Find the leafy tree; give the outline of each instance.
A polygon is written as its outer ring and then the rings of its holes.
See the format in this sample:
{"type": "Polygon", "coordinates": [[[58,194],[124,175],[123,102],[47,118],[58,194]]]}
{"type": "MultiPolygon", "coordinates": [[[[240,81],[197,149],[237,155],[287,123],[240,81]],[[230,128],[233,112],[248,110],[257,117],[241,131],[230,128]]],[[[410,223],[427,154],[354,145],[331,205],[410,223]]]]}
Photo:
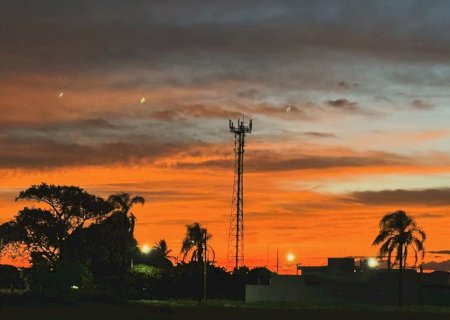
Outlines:
{"type": "MultiPolygon", "coordinates": [[[[199,223],[194,223],[186,226],[186,235],[182,243],[181,253],[183,254],[183,261],[191,254],[190,262],[199,262],[204,261],[205,248],[205,244],[212,238],[211,234],[207,232],[207,229],[202,227],[199,223]]],[[[209,246],[207,246],[207,250],[211,251],[212,257],[211,261],[214,261],[215,257],[214,250],[209,246]]]]}
{"type": "Polygon", "coordinates": [[[24,207],[12,220],[0,225],[0,236],[2,244],[2,251],[11,251],[15,254],[24,257],[28,257],[33,264],[46,265],[50,266],[55,265],[59,258],[61,250],[71,234],[89,224],[104,220],[113,207],[101,198],[90,194],[77,186],[59,186],[42,183],[38,185],[34,185],[18,194],[16,201],[22,200],[33,201],[44,206],[42,207],[24,207]]]}
{"type": "Polygon", "coordinates": [[[423,244],[426,239],[426,234],[417,225],[413,218],[407,215],[404,211],[399,210],[392,213],[387,214],[380,220],[379,224],[380,230],[372,245],[381,245],[379,252],[380,256],[388,255],[388,263],[390,267],[392,253],[395,253],[394,265],[399,265],[399,306],[401,306],[402,300],[402,272],[405,267],[408,254],[408,248],[412,248],[414,252],[414,267],[416,264],[420,253],[423,260],[426,251],[423,244]]]}
{"type": "Polygon", "coordinates": [[[131,227],[131,223],[125,213],[119,211],[113,213],[107,218],[99,223],[93,224],[86,228],[80,229],[73,233],[67,242],[66,249],[63,253],[64,259],[70,261],[80,261],[88,266],[92,271],[97,279],[114,276],[119,276],[125,274],[130,267],[131,259],[131,255],[137,243],[130,231],[131,227]]]}
{"type": "Polygon", "coordinates": [[[140,275],[138,276],[143,278],[142,279],[146,280],[150,280],[157,279],[161,278],[161,272],[158,268],[144,264],[137,264],[131,269],[131,273],[133,274],[140,275]]]}

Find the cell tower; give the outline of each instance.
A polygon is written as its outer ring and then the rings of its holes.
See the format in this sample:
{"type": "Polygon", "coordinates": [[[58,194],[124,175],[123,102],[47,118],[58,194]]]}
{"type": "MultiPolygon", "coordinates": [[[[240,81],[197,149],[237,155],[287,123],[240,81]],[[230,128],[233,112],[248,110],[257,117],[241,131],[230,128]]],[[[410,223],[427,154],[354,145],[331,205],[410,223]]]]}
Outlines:
{"type": "Polygon", "coordinates": [[[246,133],[251,133],[252,129],[252,119],[247,126],[243,120],[238,119],[237,126],[229,119],[229,124],[230,132],[235,134],[235,145],[234,149],[235,155],[235,167],[233,189],[232,203],[229,232],[228,251],[227,261],[230,262],[229,259],[234,258],[235,268],[237,269],[244,260],[244,199],[243,192],[244,186],[243,182],[244,164],[244,150],[246,133]]]}

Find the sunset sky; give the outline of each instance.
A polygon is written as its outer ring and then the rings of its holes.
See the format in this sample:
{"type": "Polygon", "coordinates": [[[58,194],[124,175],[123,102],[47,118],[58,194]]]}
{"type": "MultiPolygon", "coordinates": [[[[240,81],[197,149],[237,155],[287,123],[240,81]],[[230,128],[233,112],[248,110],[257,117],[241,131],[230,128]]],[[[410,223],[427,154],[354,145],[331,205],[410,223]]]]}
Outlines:
{"type": "Polygon", "coordinates": [[[13,201],[20,190],[41,182],[79,186],[102,197],[121,191],[144,196],[148,203],[134,208],[137,218],[136,237],[141,246],[164,238],[175,254],[179,254],[186,223],[199,222],[213,234],[212,244],[219,264],[226,264],[233,178],[234,138],[228,127],[228,119],[236,120],[243,113],[253,120],[253,133],[247,137],[245,171],[245,264],[274,266],[277,247],[283,272],[293,272],[294,267],[286,264],[286,253],[294,253],[297,262],[306,265],[323,264],[328,256],[373,255],[377,250],[371,244],[378,231],[378,221],[384,214],[401,208],[414,217],[427,234],[425,262],[446,261],[450,270],[450,105],[450,2],[446,1],[118,1],[40,1],[0,0],[0,224],[12,218],[26,203],[13,201]]]}

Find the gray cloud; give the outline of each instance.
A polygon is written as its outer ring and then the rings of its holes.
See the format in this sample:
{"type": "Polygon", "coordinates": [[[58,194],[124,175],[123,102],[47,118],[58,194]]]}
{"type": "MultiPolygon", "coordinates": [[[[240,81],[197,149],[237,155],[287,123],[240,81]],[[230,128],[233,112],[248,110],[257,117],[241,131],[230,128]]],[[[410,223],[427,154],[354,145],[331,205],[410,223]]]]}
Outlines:
{"type": "Polygon", "coordinates": [[[307,132],[305,132],[302,134],[309,137],[318,138],[335,138],[336,136],[336,135],[332,133],[322,132],[311,131],[307,132]]]}
{"type": "Polygon", "coordinates": [[[338,88],[345,90],[349,90],[356,87],[358,87],[361,85],[358,83],[350,83],[346,81],[339,81],[337,84],[338,88]]]}
{"type": "MultiPolygon", "coordinates": [[[[405,157],[399,156],[394,154],[382,153],[377,153],[365,156],[344,156],[340,157],[328,156],[314,156],[306,155],[284,159],[282,155],[267,151],[253,151],[252,154],[248,153],[248,157],[246,161],[247,171],[252,172],[263,172],[286,171],[297,170],[320,169],[325,169],[343,167],[387,166],[392,165],[407,164],[409,160],[405,157]]],[[[232,168],[233,164],[233,159],[225,159],[211,160],[193,163],[178,163],[177,167],[192,169],[213,169],[232,168]]]]}
{"type": "Polygon", "coordinates": [[[429,110],[434,108],[434,105],[432,104],[419,99],[418,99],[411,101],[411,105],[414,109],[421,110],[429,110]]]}
{"type": "Polygon", "coordinates": [[[21,130],[21,131],[50,132],[56,131],[79,130],[99,130],[118,129],[118,127],[107,120],[102,118],[92,118],[88,119],[81,119],[56,121],[44,122],[32,122],[4,121],[0,122],[0,132],[21,130]]]}
{"type": "Polygon", "coordinates": [[[193,1],[134,1],[129,3],[102,0],[87,2],[46,1],[38,2],[7,0],[2,2],[0,40],[3,44],[0,62],[0,69],[19,70],[37,69],[58,72],[74,71],[78,68],[111,68],[119,62],[149,66],[158,69],[162,63],[167,65],[184,58],[191,59],[205,51],[218,57],[224,53],[229,54],[295,56],[311,47],[331,50],[355,52],[369,55],[418,59],[437,59],[448,61],[450,51],[448,35],[440,31],[450,27],[447,15],[449,4],[444,1],[435,1],[432,5],[418,1],[380,1],[361,4],[351,1],[276,1],[233,1],[208,3],[193,1]]]}
{"type": "Polygon", "coordinates": [[[449,254],[450,256],[450,250],[438,250],[436,251],[428,251],[429,253],[434,254],[449,254]]]}
{"type": "Polygon", "coordinates": [[[160,157],[177,152],[181,146],[172,144],[160,144],[155,142],[141,141],[135,143],[127,142],[114,142],[91,146],[74,143],[62,143],[47,139],[40,139],[0,138],[0,168],[50,168],[67,166],[88,165],[122,164],[133,162],[137,163],[154,160],[160,157]]]}
{"type": "Polygon", "coordinates": [[[433,261],[426,263],[424,263],[423,267],[428,270],[443,271],[450,271],[450,260],[445,260],[447,261],[437,262],[433,261]]]}
{"type": "MultiPolygon", "coordinates": [[[[417,204],[435,206],[446,205],[450,205],[450,188],[442,188],[438,189],[408,190],[399,189],[395,190],[369,191],[353,192],[348,199],[368,205],[398,205],[417,204]]],[[[430,216],[430,214],[425,214],[427,218],[433,217],[437,217],[436,215],[430,216]]]]}
{"type": "Polygon", "coordinates": [[[352,86],[348,83],[344,81],[340,81],[339,83],[338,81],[338,87],[342,89],[349,90],[351,87],[352,86]]]}
{"type": "Polygon", "coordinates": [[[219,106],[207,106],[203,104],[194,104],[192,105],[176,105],[166,108],[155,111],[149,112],[149,118],[154,119],[168,121],[166,120],[171,120],[191,118],[218,118],[225,119],[237,117],[241,115],[240,111],[226,110],[223,109],[219,106]]]}
{"type": "Polygon", "coordinates": [[[327,100],[325,105],[334,108],[334,109],[352,112],[358,111],[360,109],[359,105],[355,102],[352,102],[346,99],[342,98],[341,99],[331,100],[327,100]]]}

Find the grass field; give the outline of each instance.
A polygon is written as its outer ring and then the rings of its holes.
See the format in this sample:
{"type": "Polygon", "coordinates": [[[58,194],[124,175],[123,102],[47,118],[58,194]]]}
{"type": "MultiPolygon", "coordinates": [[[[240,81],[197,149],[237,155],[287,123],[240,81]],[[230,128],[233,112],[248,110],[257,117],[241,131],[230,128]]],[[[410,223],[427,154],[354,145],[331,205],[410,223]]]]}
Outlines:
{"type": "Polygon", "coordinates": [[[362,319],[366,320],[377,319],[415,320],[450,319],[450,307],[426,307],[422,306],[412,307],[405,307],[400,310],[395,307],[382,307],[361,305],[351,306],[308,306],[290,303],[267,303],[247,304],[239,302],[221,301],[213,301],[205,303],[201,303],[190,301],[132,301],[121,305],[83,304],[70,306],[54,305],[39,305],[35,304],[15,306],[0,306],[0,319],[29,319],[94,319],[98,320],[109,319],[197,319],[225,320],[234,319],[255,319],[259,320],[268,319],[282,320],[287,319],[362,319]]]}

